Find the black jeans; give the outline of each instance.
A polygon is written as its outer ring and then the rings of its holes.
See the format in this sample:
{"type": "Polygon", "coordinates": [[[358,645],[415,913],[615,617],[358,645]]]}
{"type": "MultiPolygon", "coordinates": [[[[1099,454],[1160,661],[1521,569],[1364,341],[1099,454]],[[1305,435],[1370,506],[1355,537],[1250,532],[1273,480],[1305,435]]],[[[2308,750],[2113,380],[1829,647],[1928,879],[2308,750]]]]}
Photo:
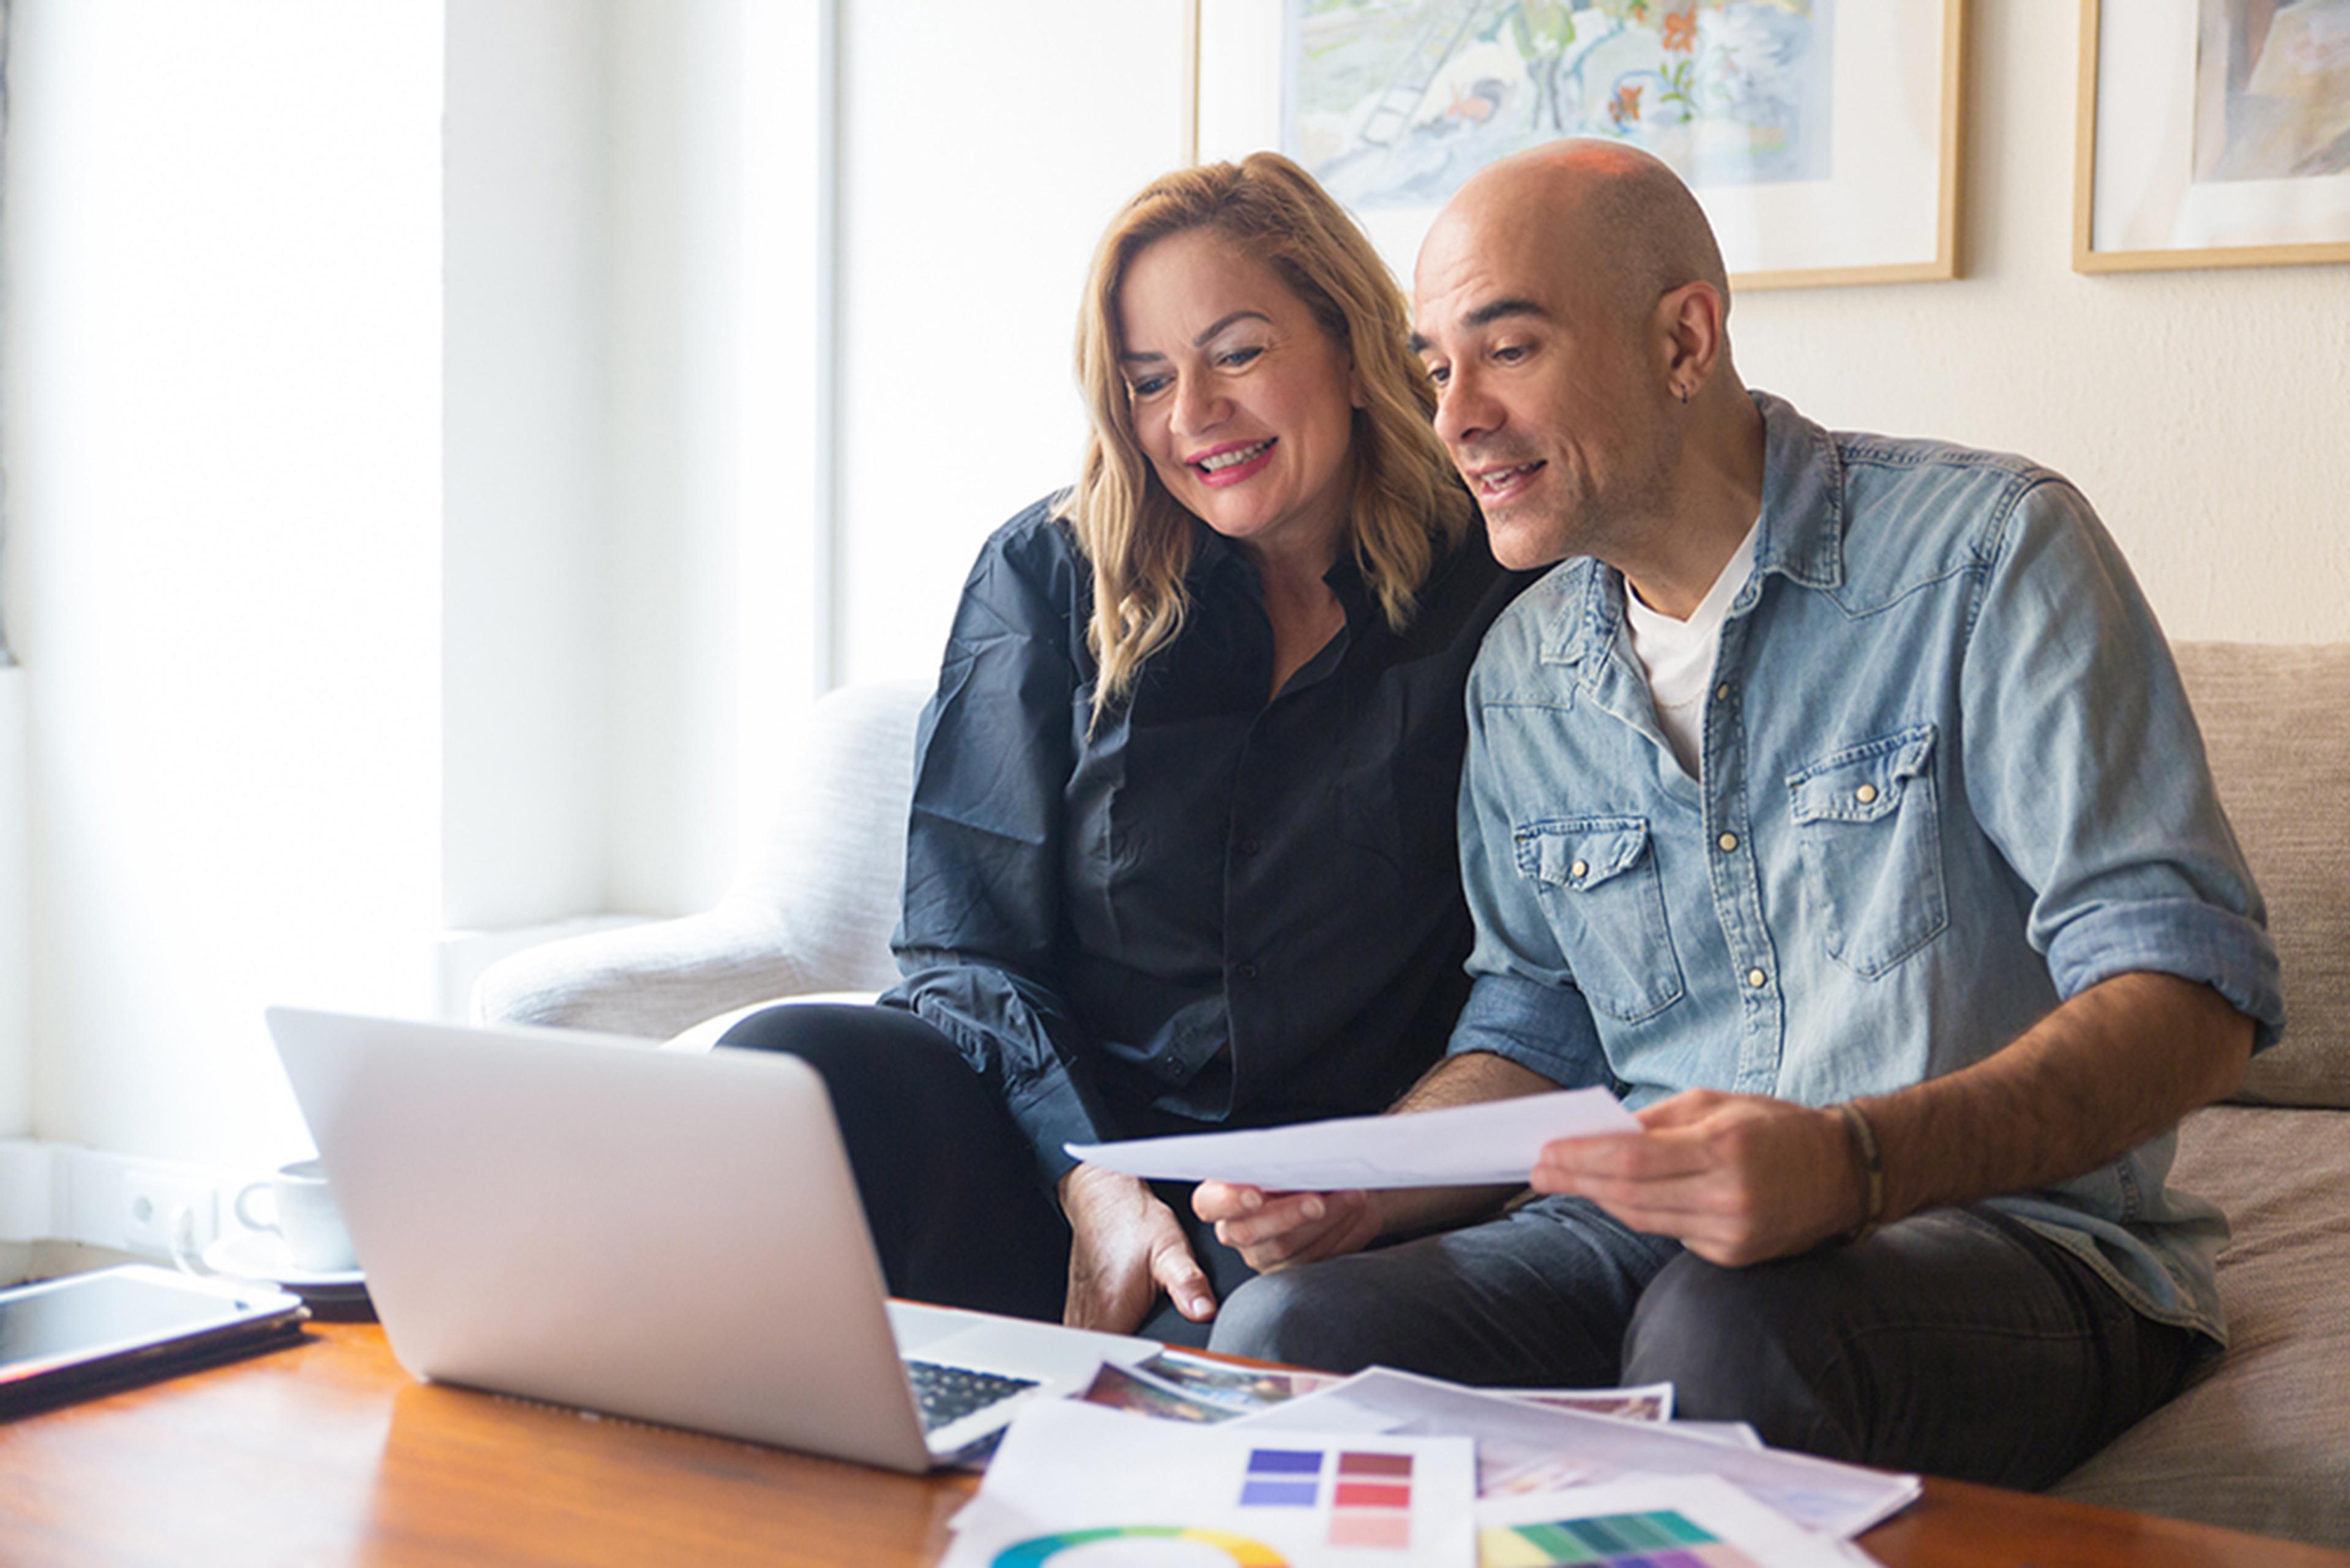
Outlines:
{"type": "MultiPolygon", "coordinates": [[[[1029,1148],[1001,1103],[945,1036],[911,1013],[892,1008],[787,1004],[766,1010],[736,1024],[721,1041],[722,1046],[789,1052],[812,1064],[825,1080],[889,1291],[903,1298],[1058,1322],[1066,1295],[1071,1234],[1029,1148]]],[[[1191,1212],[1189,1185],[1162,1183],[1156,1189],[1184,1224],[1195,1256],[1208,1273],[1221,1302],[1254,1274],[1191,1212]]],[[[1189,1322],[1163,1301],[1139,1333],[1175,1344],[1203,1345],[1211,1325],[1189,1322]]]]}
{"type": "Polygon", "coordinates": [[[1218,1317],[1212,1348],[1348,1372],[1377,1363],[1475,1384],[1586,1386],[1671,1381],[1680,1417],[1751,1422],[1769,1443],[1842,1459],[2016,1487],[2040,1487],[2057,1480],[2176,1391],[2199,1344],[2191,1332],[2140,1318],[2085,1262],[2004,1215],[1985,1208],[1930,1210],[1854,1244],[1738,1270],[1714,1266],[1662,1239],[1633,1232],[1586,1200],[1550,1197],[1488,1224],[1265,1276],[1239,1293],[1218,1317]]]}

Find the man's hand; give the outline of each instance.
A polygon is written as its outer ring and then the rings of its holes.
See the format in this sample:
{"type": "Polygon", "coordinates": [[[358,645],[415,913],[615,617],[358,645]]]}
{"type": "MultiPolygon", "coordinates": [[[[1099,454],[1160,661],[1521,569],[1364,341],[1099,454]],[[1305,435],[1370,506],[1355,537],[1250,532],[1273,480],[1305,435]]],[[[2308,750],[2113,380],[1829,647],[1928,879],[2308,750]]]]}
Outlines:
{"type": "Polygon", "coordinates": [[[1690,1251],[1719,1265],[1741,1266],[1800,1252],[1855,1227],[1867,1205],[1865,1179],[1839,1113],[1769,1098],[1692,1089],[1638,1112],[1647,1136],[1607,1136],[1556,1140],[1544,1147],[1531,1177],[1537,1190],[1587,1197],[1634,1230],[1679,1239],[1690,1251]]]}
{"type": "Polygon", "coordinates": [[[1214,1293],[1173,1212],[1135,1177],[1081,1164],[1063,1178],[1057,1189],[1061,1206],[1073,1231],[1064,1320],[1068,1325],[1129,1334],[1141,1325],[1162,1289],[1186,1318],[1204,1322],[1216,1313],[1214,1293]]]}
{"type": "Polygon", "coordinates": [[[1262,1273],[1296,1263],[1319,1261],[1360,1250],[1381,1233],[1385,1220],[1378,1195],[1359,1190],[1330,1192],[1268,1192],[1257,1187],[1207,1181],[1195,1188],[1191,1205],[1199,1218],[1214,1223],[1218,1239],[1239,1252],[1250,1267],[1262,1273]]]}
{"type": "MultiPolygon", "coordinates": [[[[1192,1201],[1196,1215],[1215,1224],[1218,1238],[1260,1273],[1359,1251],[1379,1238],[1412,1235],[1461,1224],[1491,1214],[1519,1189],[1513,1187],[1385,1189],[1380,1191],[1272,1192],[1252,1186],[1209,1181],[1196,1187],[1192,1201]]],[[[1559,1085],[1507,1058],[1480,1050],[1441,1058],[1392,1106],[1390,1114],[1408,1114],[1546,1092],[1559,1085]]]]}

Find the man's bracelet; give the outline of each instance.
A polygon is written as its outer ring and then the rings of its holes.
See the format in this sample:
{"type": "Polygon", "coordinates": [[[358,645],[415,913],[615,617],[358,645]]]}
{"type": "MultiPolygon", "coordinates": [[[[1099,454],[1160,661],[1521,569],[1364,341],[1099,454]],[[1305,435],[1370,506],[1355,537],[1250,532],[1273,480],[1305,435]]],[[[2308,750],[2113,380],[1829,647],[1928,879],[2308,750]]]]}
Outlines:
{"type": "Polygon", "coordinates": [[[1872,1124],[1856,1104],[1841,1101],[1835,1107],[1844,1120],[1862,1168],[1866,1191],[1866,1212],[1860,1222],[1838,1240],[1845,1245],[1864,1240],[1877,1229],[1884,1214],[1884,1179],[1878,1143],[1872,1124]]]}

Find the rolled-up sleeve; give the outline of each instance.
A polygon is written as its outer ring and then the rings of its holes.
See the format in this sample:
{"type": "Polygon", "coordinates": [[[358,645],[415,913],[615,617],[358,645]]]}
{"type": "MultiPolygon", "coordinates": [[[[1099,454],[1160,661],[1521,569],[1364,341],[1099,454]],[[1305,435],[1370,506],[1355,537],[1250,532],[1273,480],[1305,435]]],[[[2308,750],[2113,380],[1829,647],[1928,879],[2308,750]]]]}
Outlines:
{"type": "Polygon", "coordinates": [[[1588,1002],[1576,987],[1557,939],[1528,879],[1517,872],[1511,848],[1514,828],[1489,748],[1475,671],[1467,690],[1469,738],[1459,804],[1459,832],[1464,889],[1474,924],[1474,941],[1467,967],[1472,978],[1472,991],[1448,1044],[1448,1055],[1481,1052],[1503,1056],[1564,1086],[1577,1087],[1613,1083],[1588,1002]]]}
{"type": "Polygon", "coordinates": [[[1055,578],[1073,569],[1067,551],[1035,548],[1046,522],[1041,508],[998,533],[982,555],[964,587],[936,690],[918,729],[902,917],[893,945],[903,978],[883,1002],[910,1009],[950,1038],[998,1095],[1035,1152],[1043,1179],[1052,1184],[1075,1165],[1061,1146],[1111,1137],[1087,1064],[1093,1044],[1052,983],[1062,918],[1063,792],[1076,760],[1072,715],[1081,675],[1072,643],[1070,584],[1055,578]]]}
{"type": "Polygon", "coordinates": [[[1994,540],[1962,671],[1966,786],[1979,818],[2032,894],[2027,932],[2064,998],[2124,972],[2161,971],[2209,985],[2256,1023],[2255,1049],[2274,1043],[2284,1024],[2279,967],[2261,898],[2216,795],[2199,732],[2168,646],[2125,561],[2084,498],[2067,483],[2047,476],[2022,491],[1994,540]]]}

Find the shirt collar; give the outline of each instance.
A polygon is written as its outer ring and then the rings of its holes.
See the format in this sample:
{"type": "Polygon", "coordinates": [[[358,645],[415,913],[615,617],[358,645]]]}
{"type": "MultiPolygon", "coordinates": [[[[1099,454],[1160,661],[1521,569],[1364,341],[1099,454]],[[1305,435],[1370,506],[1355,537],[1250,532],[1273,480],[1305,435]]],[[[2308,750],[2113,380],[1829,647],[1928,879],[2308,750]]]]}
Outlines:
{"type": "MultiPolygon", "coordinates": [[[[1733,616],[1752,607],[1764,576],[1775,572],[1810,588],[1833,588],[1842,582],[1842,546],[1845,525],[1843,465],[1832,435],[1780,398],[1756,389],[1749,394],[1765,422],[1765,457],[1762,497],[1752,576],[1732,604],[1733,616]]],[[[1621,575],[1595,559],[1578,556],[1562,564],[1553,575],[1558,603],[1541,640],[1544,663],[1581,664],[1590,651],[1609,649],[1625,612],[1621,575]]]]}
{"type": "Polygon", "coordinates": [[[1757,539],[1755,576],[1776,571],[1808,587],[1829,590],[1843,583],[1842,547],[1845,526],[1845,489],[1842,460],[1831,432],[1800,414],[1790,403],[1764,391],[1749,393],[1765,421],[1766,451],[1761,530],[1757,539]]]}
{"type": "Polygon", "coordinates": [[[1341,604],[1350,629],[1359,635],[1372,617],[1375,606],[1354,550],[1350,547],[1342,551],[1322,579],[1341,604]]]}
{"type": "MultiPolygon", "coordinates": [[[[1221,582],[1253,603],[1262,604],[1262,581],[1253,563],[1225,537],[1195,517],[1192,521],[1196,547],[1188,576],[1194,594],[1206,590],[1209,585],[1221,582]]],[[[1341,603],[1350,629],[1359,635],[1377,608],[1353,550],[1343,548],[1322,579],[1341,603]]]]}

